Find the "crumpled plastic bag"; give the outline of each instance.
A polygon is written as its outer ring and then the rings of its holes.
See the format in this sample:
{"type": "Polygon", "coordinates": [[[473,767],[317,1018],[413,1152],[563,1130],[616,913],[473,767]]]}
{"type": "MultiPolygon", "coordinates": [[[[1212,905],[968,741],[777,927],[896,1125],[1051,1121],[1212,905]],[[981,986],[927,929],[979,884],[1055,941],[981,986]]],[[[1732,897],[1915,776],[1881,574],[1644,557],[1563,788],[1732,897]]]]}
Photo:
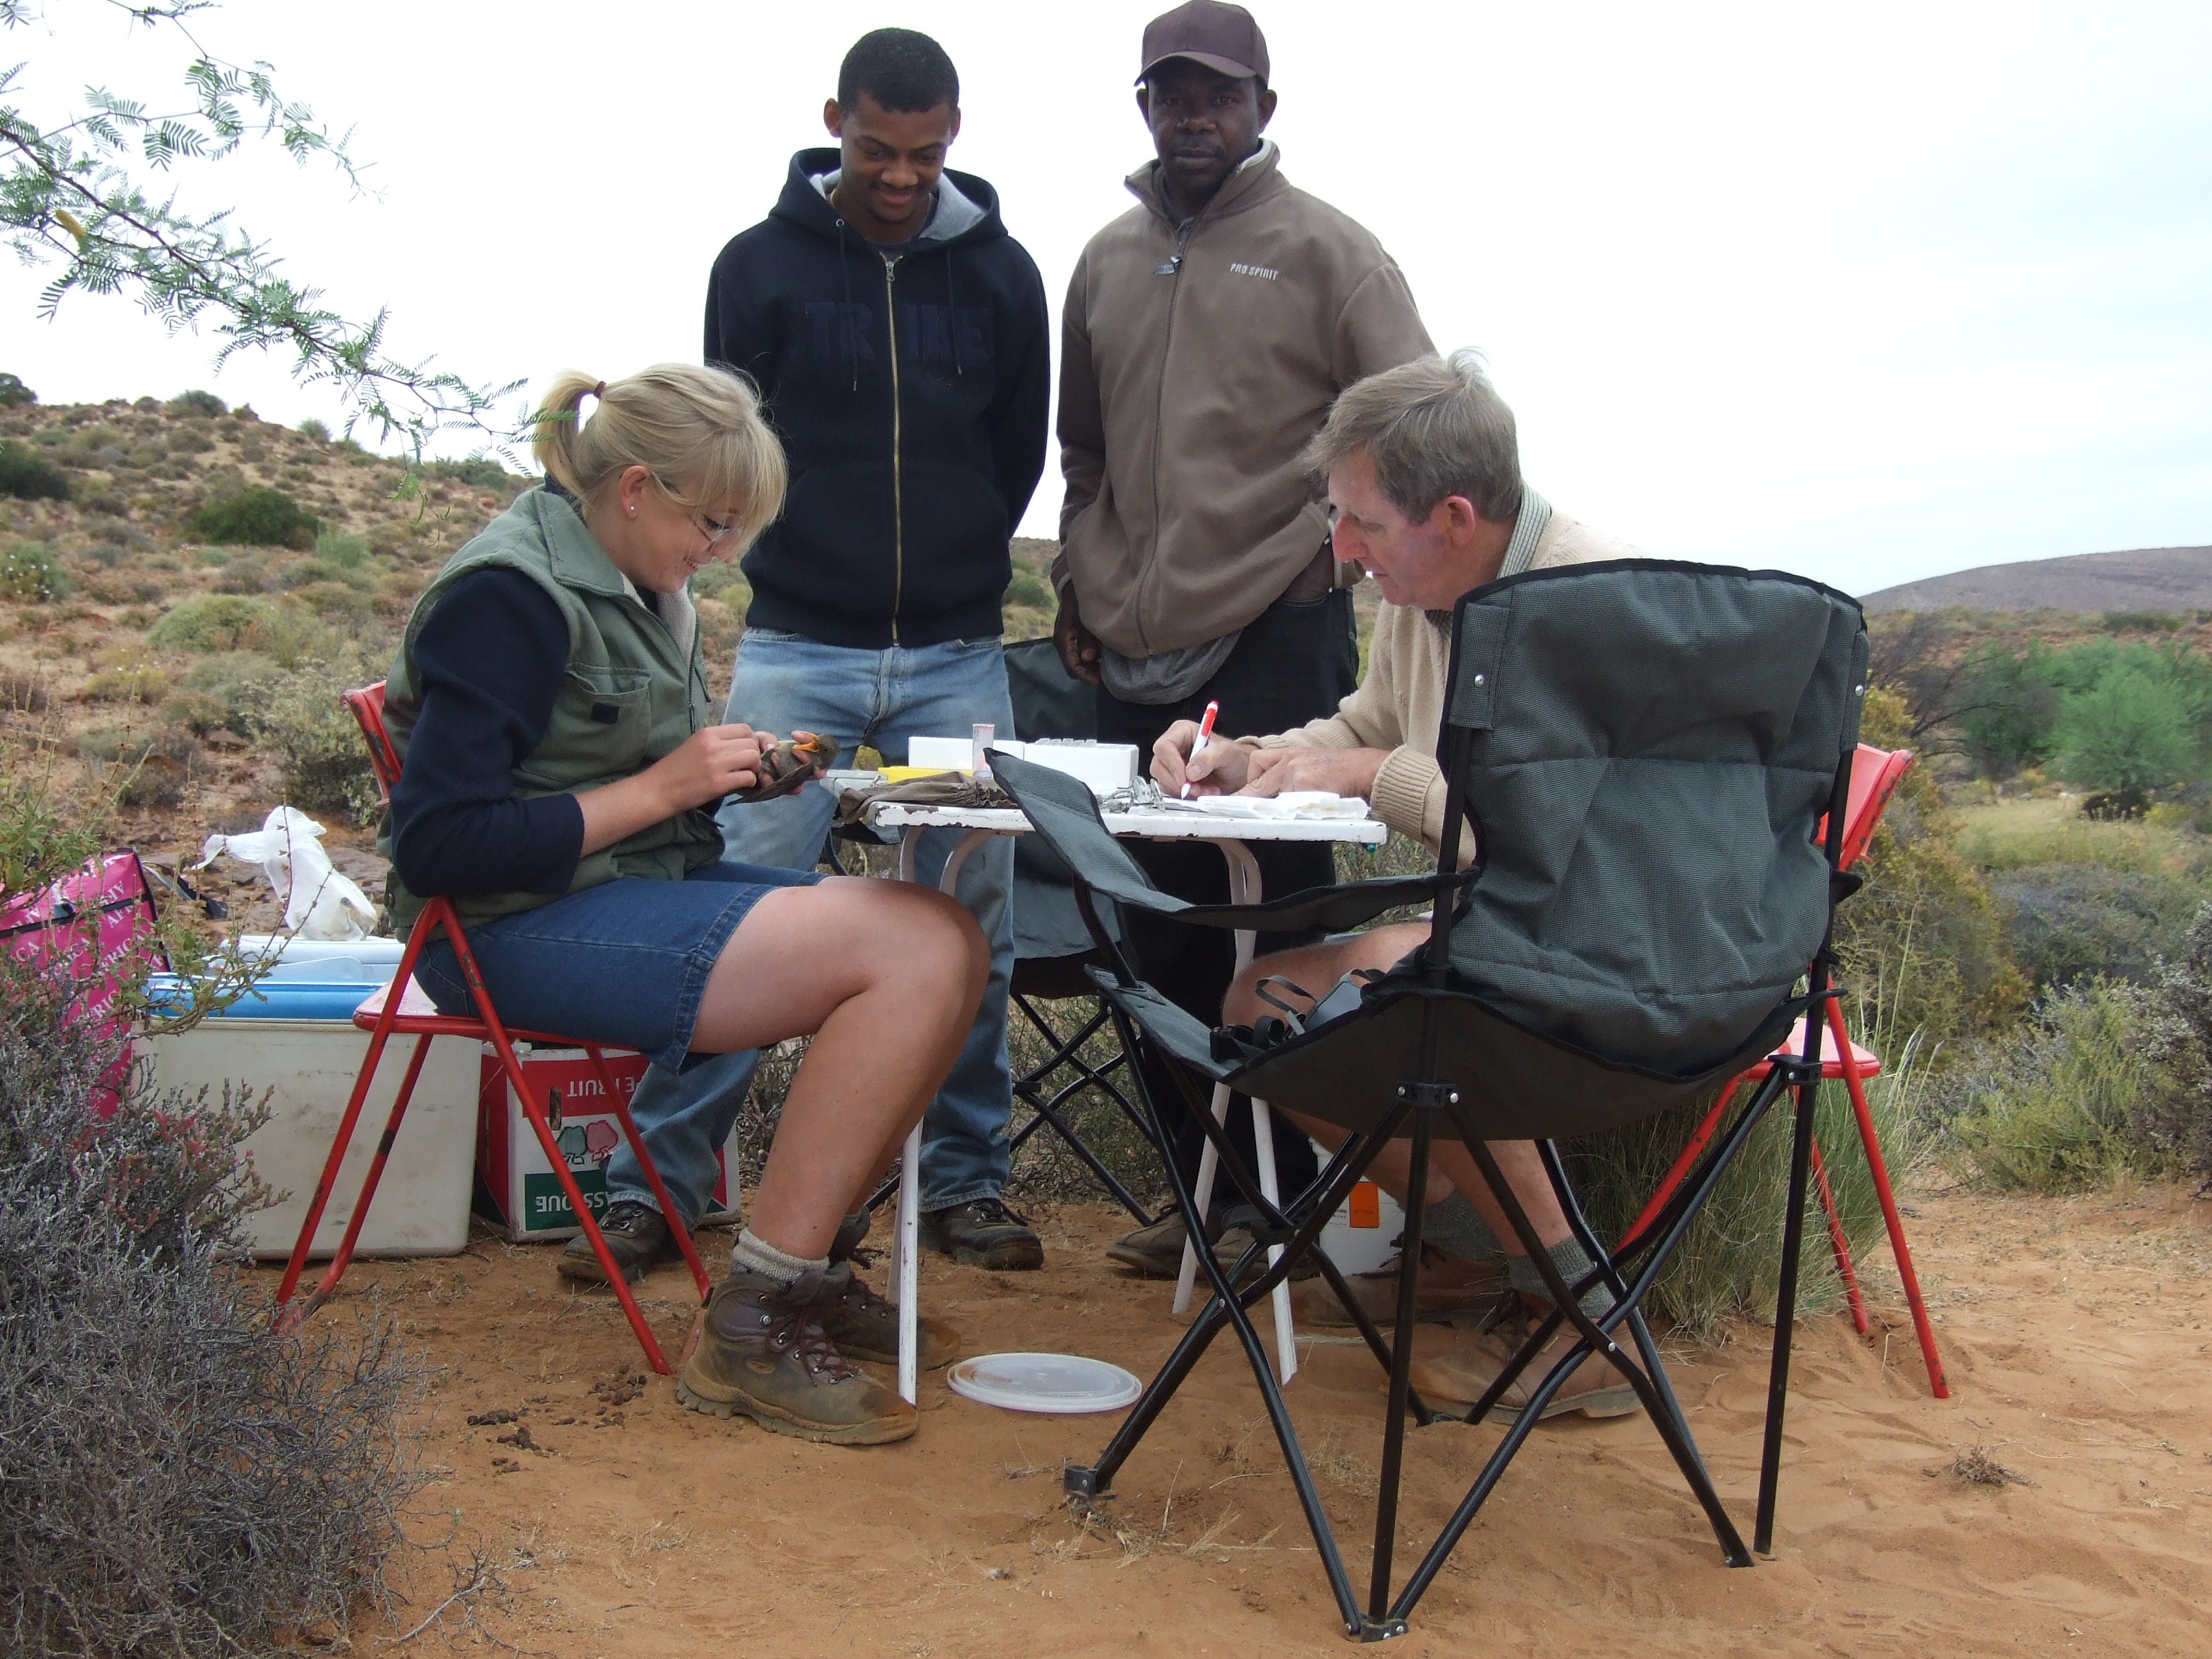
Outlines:
{"type": "Polygon", "coordinates": [[[259,866],[279,899],[285,902],[285,931],[303,938],[319,940],[349,940],[368,937],[376,922],[375,908],[358,884],[335,870],[321,844],[325,827],[295,809],[282,805],[270,812],[260,831],[233,836],[214,835],[207,838],[198,868],[205,868],[221,855],[259,866]]]}

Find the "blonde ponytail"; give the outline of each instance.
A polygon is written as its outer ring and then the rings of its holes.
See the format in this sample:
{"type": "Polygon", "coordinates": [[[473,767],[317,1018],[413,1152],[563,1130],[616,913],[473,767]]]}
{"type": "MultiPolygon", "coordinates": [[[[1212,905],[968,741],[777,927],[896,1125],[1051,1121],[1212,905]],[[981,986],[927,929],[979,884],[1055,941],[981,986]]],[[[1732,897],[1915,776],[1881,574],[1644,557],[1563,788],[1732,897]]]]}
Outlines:
{"type": "Polygon", "coordinates": [[[787,480],[786,457],[760,410],[758,396],[744,378],[724,368],[671,363],[657,365],[611,383],[574,370],[559,374],[533,419],[532,453],[548,477],[589,509],[596,493],[632,465],[650,470],[664,497],[684,511],[715,512],[735,507],[744,525],[732,552],[741,552],[781,511],[787,480]],[[596,397],[597,406],[586,419],[581,409],[586,396],[596,397]]]}

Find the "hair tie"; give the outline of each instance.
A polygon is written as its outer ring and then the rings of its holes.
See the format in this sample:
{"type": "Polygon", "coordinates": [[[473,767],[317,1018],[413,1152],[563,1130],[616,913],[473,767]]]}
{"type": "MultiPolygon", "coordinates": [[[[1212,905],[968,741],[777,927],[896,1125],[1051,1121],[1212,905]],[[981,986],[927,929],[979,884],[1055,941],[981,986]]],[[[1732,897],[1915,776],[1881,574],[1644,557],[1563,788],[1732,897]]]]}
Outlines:
{"type": "Polygon", "coordinates": [[[592,394],[597,399],[604,400],[606,389],[606,382],[601,380],[593,389],[592,394]]]}

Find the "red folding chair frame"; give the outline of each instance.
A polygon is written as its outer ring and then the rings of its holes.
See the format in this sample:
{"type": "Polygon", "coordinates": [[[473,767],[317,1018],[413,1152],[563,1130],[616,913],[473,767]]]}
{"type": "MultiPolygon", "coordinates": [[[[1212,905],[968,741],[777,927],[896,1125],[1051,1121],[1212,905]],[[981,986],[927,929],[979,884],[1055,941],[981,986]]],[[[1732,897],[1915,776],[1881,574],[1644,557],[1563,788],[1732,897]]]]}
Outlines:
{"type": "MultiPolygon", "coordinates": [[[[1866,1078],[1880,1074],[1880,1060],[1852,1044],[1837,998],[1826,1000],[1826,1019],[1836,1052],[1823,1058],[1822,1079],[1844,1082],[1935,1398],[1948,1398],[1949,1391],[1863,1085],[1866,1078]]],[[[1855,761],[1840,868],[1848,869],[1866,850],[1885,806],[1915,757],[1911,750],[1884,751],[1861,744],[1855,761]]],[[[1752,1067],[1720,1092],[1711,1109],[1624,1237],[1633,1237],[1649,1224],[1674,1192],[1709,1141],[1738,1085],[1765,1077],[1771,1061],[1752,1067]]],[[[1818,1141],[1812,1146],[1812,1166],[1837,1265],[1856,1331],[1865,1336],[1871,1330],[1864,1300],[1818,1141]]]]}
{"type": "MultiPolygon", "coordinates": [[[[424,904],[381,1006],[356,1012],[353,1023],[371,1033],[369,1046],[277,1291],[276,1323],[286,1330],[307,1318],[331,1295],[348,1267],[432,1040],[450,1036],[490,1043],[649,1364],[661,1375],[672,1370],[557,1145],[545,1108],[520,1065],[515,1041],[584,1048],[703,1298],[711,1286],[706,1269],[606,1066],[602,1045],[553,1034],[508,1030],[493,1005],[451,900],[436,896],[424,904]],[[407,1034],[417,1040],[340,1245],[318,1285],[295,1309],[290,1304],[388,1041],[407,1034]],[[478,1014],[475,1018],[405,1013],[401,1006],[424,945],[441,931],[453,949],[478,1014]]],[[[362,726],[382,795],[386,799],[398,772],[398,759],[383,724],[381,684],[343,694],[343,701],[362,726]]]]}

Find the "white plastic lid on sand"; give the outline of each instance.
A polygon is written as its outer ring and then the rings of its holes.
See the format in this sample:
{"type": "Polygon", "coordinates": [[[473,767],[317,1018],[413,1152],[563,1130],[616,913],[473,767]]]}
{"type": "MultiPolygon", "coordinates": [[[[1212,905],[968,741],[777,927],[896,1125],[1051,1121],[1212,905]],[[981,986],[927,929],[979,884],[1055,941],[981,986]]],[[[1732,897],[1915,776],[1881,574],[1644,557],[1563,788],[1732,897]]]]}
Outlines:
{"type": "Polygon", "coordinates": [[[956,1393],[988,1405],[1024,1412],[1060,1414],[1102,1413],[1120,1409],[1135,1401],[1142,1393],[1142,1383],[1133,1373],[1110,1363],[1079,1356],[1038,1352],[1010,1352],[981,1356],[957,1363],[948,1373],[949,1385],[956,1393]]]}

